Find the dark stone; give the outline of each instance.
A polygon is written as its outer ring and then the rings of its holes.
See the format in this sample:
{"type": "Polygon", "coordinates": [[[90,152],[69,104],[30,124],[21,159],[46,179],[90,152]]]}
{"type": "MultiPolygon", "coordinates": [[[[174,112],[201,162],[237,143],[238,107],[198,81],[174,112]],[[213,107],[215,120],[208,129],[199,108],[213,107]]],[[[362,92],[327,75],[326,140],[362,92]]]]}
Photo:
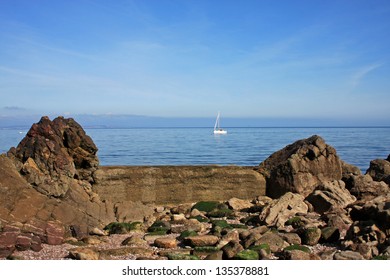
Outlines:
{"type": "Polygon", "coordinates": [[[233,240],[231,241],[223,247],[222,248],[223,254],[223,258],[226,259],[231,259],[240,252],[244,250],[243,246],[236,240],[233,240]]]}
{"type": "Polygon", "coordinates": [[[320,238],[321,243],[335,243],[339,241],[340,237],[340,231],[337,227],[333,227],[329,226],[322,229],[321,230],[321,240],[320,238]]]}
{"type": "Polygon", "coordinates": [[[390,184],[390,162],[389,160],[390,154],[387,160],[381,159],[376,159],[370,162],[370,165],[366,173],[367,174],[371,176],[375,181],[383,181],[387,183],[388,184],[390,184]]]}
{"type": "Polygon", "coordinates": [[[346,187],[352,195],[356,196],[360,200],[364,199],[369,200],[375,197],[388,194],[390,190],[389,186],[384,182],[374,181],[370,175],[366,174],[367,175],[350,176],[346,181],[346,187]]]}

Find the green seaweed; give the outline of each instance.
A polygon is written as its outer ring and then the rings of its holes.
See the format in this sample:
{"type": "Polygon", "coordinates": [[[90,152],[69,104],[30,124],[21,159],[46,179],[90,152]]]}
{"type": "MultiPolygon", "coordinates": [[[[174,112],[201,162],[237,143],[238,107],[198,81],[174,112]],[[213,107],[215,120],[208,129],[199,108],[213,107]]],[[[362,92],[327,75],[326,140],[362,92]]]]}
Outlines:
{"type": "Polygon", "coordinates": [[[162,221],[155,221],[147,230],[148,232],[165,231],[166,233],[170,231],[170,224],[168,222],[162,221]]]}
{"type": "Polygon", "coordinates": [[[195,247],[194,250],[195,251],[199,252],[212,253],[219,251],[220,249],[216,247],[210,246],[204,246],[200,247],[195,247]]]}
{"type": "Polygon", "coordinates": [[[285,225],[290,225],[294,228],[299,228],[303,226],[304,226],[304,222],[302,221],[301,217],[295,216],[291,218],[285,222],[285,225]]]}
{"type": "Polygon", "coordinates": [[[253,250],[247,249],[248,250],[244,250],[236,254],[233,258],[233,259],[238,260],[258,260],[259,258],[259,253],[253,250]]]}
{"type": "Polygon", "coordinates": [[[184,239],[188,237],[195,236],[199,235],[198,234],[197,232],[190,230],[186,230],[184,231],[180,234],[179,239],[184,239]]]}
{"type": "Polygon", "coordinates": [[[134,222],[130,223],[122,222],[112,222],[104,227],[104,230],[106,230],[110,233],[108,234],[125,234],[133,230],[138,230],[141,228],[142,224],[141,222],[134,222]]]}
{"type": "Polygon", "coordinates": [[[263,244],[255,245],[254,245],[248,248],[248,249],[259,252],[262,250],[265,250],[268,255],[269,253],[270,255],[271,251],[269,244],[265,243],[261,243],[263,244]]]}
{"type": "Polygon", "coordinates": [[[196,209],[200,211],[208,213],[209,212],[213,211],[213,210],[218,208],[218,206],[220,203],[216,201],[199,201],[201,202],[197,202],[192,208],[192,209],[196,209]]]}
{"type": "Polygon", "coordinates": [[[310,249],[307,247],[302,245],[294,244],[289,246],[288,246],[283,249],[285,251],[299,250],[307,253],[310,253],[310,249]]]}
{"type": "Polygon", "coordinates": [[[169,261],[170,260],[199,260],[199,257],[194,255],[184,254],[183,254],[172,253],[167,255],[169,261]]]}
{"type": "Polygon", "coordinates": [[[208,223],[210,220],[206,217],[199,215],[197,216],[192,217],[189,219],[194,219],[199,221],[200,222],[204,223],[208,223]]]}

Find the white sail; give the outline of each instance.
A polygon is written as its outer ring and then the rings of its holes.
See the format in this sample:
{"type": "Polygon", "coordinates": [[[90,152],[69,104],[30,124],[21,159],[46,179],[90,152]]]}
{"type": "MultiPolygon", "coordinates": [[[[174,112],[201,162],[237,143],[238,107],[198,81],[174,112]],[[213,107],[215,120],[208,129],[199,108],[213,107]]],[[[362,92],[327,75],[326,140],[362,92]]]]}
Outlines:
{"type": "Polygon", "coordinates": [[[220,112],[218,112],[218,113],[214,127],[214,134],[227,134],[227,131],[221,128],[220,127],[220,123],[219,118],[220,120],[220,112]]]}

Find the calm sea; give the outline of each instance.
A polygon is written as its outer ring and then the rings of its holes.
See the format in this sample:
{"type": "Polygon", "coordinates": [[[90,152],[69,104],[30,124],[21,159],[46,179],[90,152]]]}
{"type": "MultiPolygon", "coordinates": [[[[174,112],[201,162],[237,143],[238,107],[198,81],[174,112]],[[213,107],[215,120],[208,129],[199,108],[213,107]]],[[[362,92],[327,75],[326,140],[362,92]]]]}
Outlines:
{"type": "MultiPolygon", "coordinates": [[[[326,142],[334,147],[341,159],[357,166],[363,171],[367,169],[371,160],[378,158],[387,158],[390,152],[390,127],[382,128],[369,128],[228,128],[228,135],[214,135],[211,128],[142,128],[120,129],[85,129],[88,135],[90,135],[99,149],[98,155],[101,165],[198,165],[211,164],[253,166],[257,165],[264,160],[274,152],[297,140],[309,137],[316,134],[324,138],[326,142]]],[[[0,133],[0,153],[6,152],[12,146],[16,146],[25,135],[26,131],[11,129],[2,129],[0,133]]]]}

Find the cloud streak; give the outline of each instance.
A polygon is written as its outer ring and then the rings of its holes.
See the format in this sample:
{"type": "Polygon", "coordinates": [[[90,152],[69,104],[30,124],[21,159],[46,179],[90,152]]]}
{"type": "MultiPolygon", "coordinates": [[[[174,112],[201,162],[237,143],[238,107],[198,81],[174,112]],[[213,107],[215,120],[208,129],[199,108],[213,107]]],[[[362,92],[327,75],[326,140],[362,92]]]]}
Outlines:
{"type": "Polygon", "coordinates": [[[369,74],[384,65],[383,63],[375,63],[377,64],[373,64],[367,65],[357,70],[352,76],[351,81],[352,89],[353,89],[357,88],[364,78],[369,74]]]}

